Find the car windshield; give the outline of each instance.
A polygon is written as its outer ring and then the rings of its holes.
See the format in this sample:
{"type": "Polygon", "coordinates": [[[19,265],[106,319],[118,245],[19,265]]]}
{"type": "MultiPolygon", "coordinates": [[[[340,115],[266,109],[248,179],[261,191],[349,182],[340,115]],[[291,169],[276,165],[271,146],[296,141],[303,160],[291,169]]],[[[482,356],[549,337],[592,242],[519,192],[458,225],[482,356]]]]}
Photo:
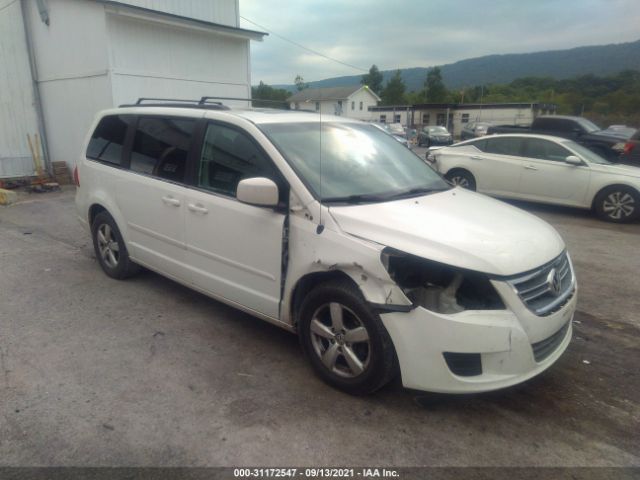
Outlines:
{"type": "Polygon", "coordinates": [[[600,127],[599,127],[594,123],[584,118],[580,118],[576,120],[585,130],[585,131],[589,133],[602,130],[601,129],[600,127]]]}
{"type": "Polygon", "coordinates": [[[316,197],[325,202],[364,203],[387,201],[393,199],[418,195],[451,188],[440,176],[420,158],[389,135],[367,124],[328,122],[324,123],[307,122],[303,123],[283,123],[263,124],[258,126],[270,139],[316,197]]]}
{"type": "Polygon", "coordinates": [[[564,146],[568,147],[576,152],[585,160],[590,163],[609,165],[613,163],[607,160],[591,150],[575,142],[569,140],[561,142],[564,146]]]}
{"type": "Polygon", "coordinates": [[[448,132],[445,127],[439,126],[435,126],[437,127],[429,127],[428,130],[429,133],[433,133],[448,134],[448,132]]]}

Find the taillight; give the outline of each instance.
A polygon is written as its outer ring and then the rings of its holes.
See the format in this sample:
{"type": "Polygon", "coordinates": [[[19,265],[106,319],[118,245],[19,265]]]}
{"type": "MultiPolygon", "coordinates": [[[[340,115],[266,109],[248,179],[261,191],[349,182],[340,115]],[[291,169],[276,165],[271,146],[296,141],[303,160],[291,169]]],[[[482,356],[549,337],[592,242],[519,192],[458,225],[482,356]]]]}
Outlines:
{"type": "Polygon", "coordinates": [[[632,151],[634,149],[635,145],[633,142],[628,142],[624,145],[624,149],[623,150],[625,154],[629,155],[632,151]]]}
{"type": "Polygon", "coordinates": [[[79,179],[78,169],[77,166],[75,166],[73,172],[73,178],[74,184],[78,187],[80,186],[79,179]]]}

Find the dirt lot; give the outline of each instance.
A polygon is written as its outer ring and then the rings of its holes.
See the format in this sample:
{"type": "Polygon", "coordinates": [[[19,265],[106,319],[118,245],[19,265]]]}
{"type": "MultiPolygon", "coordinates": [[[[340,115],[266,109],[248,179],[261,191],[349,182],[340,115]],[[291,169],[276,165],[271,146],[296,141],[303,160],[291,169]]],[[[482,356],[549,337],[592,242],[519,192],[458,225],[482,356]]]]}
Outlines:
{"type": "Polygon", "coordinates": [[[490,394],[469,396],[421,395],[405,391],[397,383],[368,398],[353,398],[333,390],[317,380],[304,360],[294,336],[149,272],[127,282],[112,281],[101,272],[91,250],[88,236],[75,221],[72,191],[32,196],[0,210],[0,465],[157,466],[251,465],[640,466],[640,242],[640,225],[614,226],[600,222],[583,211],[520,204],[555,225],[565,239],[574,261],[581,290],[572,344],[557,364],[546,373],[520,387],[490,394]]]}

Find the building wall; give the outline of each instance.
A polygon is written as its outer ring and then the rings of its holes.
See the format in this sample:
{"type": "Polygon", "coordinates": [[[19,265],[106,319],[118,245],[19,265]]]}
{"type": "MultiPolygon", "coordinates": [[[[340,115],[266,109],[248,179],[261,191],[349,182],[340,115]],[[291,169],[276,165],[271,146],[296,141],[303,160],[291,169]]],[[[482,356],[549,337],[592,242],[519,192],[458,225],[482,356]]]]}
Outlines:
{"type": "Polygon", "coordinates": [[[35,168],[26,135],[33,137],[38,131],[38,118],[34,107],[35,101],[20,2],[12,2],[12,0],[0,0],[0,178],[16,177],[31,175],[35,168]]]}
{"type": "MultiPolygon", "coordinates": [[[[339,110],[338,100],[325,100],[317,102],[315,101],[303,102],[291,103],[289,107],[293,110],[296,109],[300,110],[318,112],[324,115],[335,115],[339,110]],[[320,108],[318,110],[316,107],[316,103],[318,103],[320,108]]],[[[343,106],[342,105],[343,112],[346,105],[346,100],[342,100],[343,106]]]]}
{"type": "MultiPolygon", "coordinates": [[[[27,2],[27,16],[33,41],[38,84],[40,89],[51,161],[66,161],[70,167],[74,166],[88,129],[98,111],[125,103],[135,102],[139,97],[198,98],[206,95],[219,96],[250,97],[249,39],[240,36],[212,31],[203,26],[192,27],[161,18],[145,18],[145,14],[101,2],[82,0],[48,0],[49,26],[41,21],[35,2],[27,2]]],[[[236,27],[238,23],[238,0],[132,0],[124,3],[236,27]]],[[[1,29],[0,38],[4,38],[5,29],[1,29]]]]}
{"type": "Polygon", "coordinates": [[[207,21],[237,27],[239,26],[239,21],[238,0],[191,0],[187,1],[183,0],[119,0],[120,2],[136,6],[207,21]]]}
{"type": "Polygon", "coordinates": [[[113,106],[109,66],[109,52],[104,5],[97,2],[81,0],[51,0],[47,2],[50,25],[42,22],[35,2],[27,2],[27,18],[30,28],[37,70],[37,78],[42,100],[43,114],[51,161],[65,161],[73,168],[88,129],[97,111],[113,106]]]}
{"type": "Polygon", "coordinates": [[[344,106],[343,110],[343,114],[348,117],[367,121],[372,118],[372,112],[369,112],[368,108],[377,105],[377,101],[369,91],[363,89],[356,92],[348,98],[348,100],[344,106]],[[362,109],[360,109],[360,102],[362,102],[362,109]],[[352,104],[354,108],[352,110],[352,104]]]}
{"type": "Polygon", "coordinates": [[[197,98],[204,96],[232,96],[246,98],[250,96],[249,40],[221,34],[156,23],[149,21],[107,13],[107,26],[109,41],[114,104],[133,103],[140,97],[197,98]]]}

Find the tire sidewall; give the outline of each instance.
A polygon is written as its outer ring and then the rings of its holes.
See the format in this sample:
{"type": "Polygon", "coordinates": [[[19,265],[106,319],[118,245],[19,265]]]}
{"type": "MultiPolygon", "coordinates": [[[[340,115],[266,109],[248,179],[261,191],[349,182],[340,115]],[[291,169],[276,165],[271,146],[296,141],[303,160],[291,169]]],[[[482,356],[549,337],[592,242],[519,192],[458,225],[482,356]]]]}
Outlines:
{"type": "Polygon", "coordinates": [[[637,191],[630,187],[622,186],[617,187],[612,187],[608,188],[599,194],[595,202],[595,209],[598,216],[603,220],[613,223],[628,223],[640,218],[640,195],[637,191]],[[629,194],[635,199],[634,212],[630,216],[617,219],[610,217],[604,210],[604,203],[608,196],[616,192],[625,193],[629,194]]]}
{"type": "Polygon", "coordinates": [[[317,374],[328,384],[348,393],[359,395],[373,392],[386,383],[387,371],[391,368],[395,368],[395,353],[389,356],[389,345],[391,341],[385,328],[377,313],[373,312],[363,299],[353,293],[340,288],[334,288],[330,285],[319,287],[308,294],[301,307],[298,321],[299,338],[303,351],[308,358],[317,374]],[[367,330],[370,341],[370,357],[368,366],[362,374],[354,378],[347,378],[341,377],[329,371],[324,365],[313,347],[311,339],[310,324],[314,314],[321,306],[331,302],[340,303],[351,310],[359,319],[367,330]]]}
{"type": "Polygon", "coordinates": [[[125,243],[114,219],[107,212],[100,212],[95,218],[91,226],[91,230],[95,255],[101,267],[106,274],[113,278],[120,279],[125,277],[127,273],[128,253],[125,243]],[[98,244],[97,232],[100,227],[105,224],[109,225],[112,231],[119,248],[119,255],[117,267],[113,268],[107,265],[102,258],[98,244]]]}
{"type": "Polygon", "coordinates": [[[448,172],[445,177],[452,182],[453,177],[457,176],[466,178],[469,183],[469,187],[464,187],[457,185],[461,188],[464,188],[471,191],[476,191],[477,186],[476,185],[475,179],[471,173],[465,170],[453,170],[455,171],[448,172]]]}

